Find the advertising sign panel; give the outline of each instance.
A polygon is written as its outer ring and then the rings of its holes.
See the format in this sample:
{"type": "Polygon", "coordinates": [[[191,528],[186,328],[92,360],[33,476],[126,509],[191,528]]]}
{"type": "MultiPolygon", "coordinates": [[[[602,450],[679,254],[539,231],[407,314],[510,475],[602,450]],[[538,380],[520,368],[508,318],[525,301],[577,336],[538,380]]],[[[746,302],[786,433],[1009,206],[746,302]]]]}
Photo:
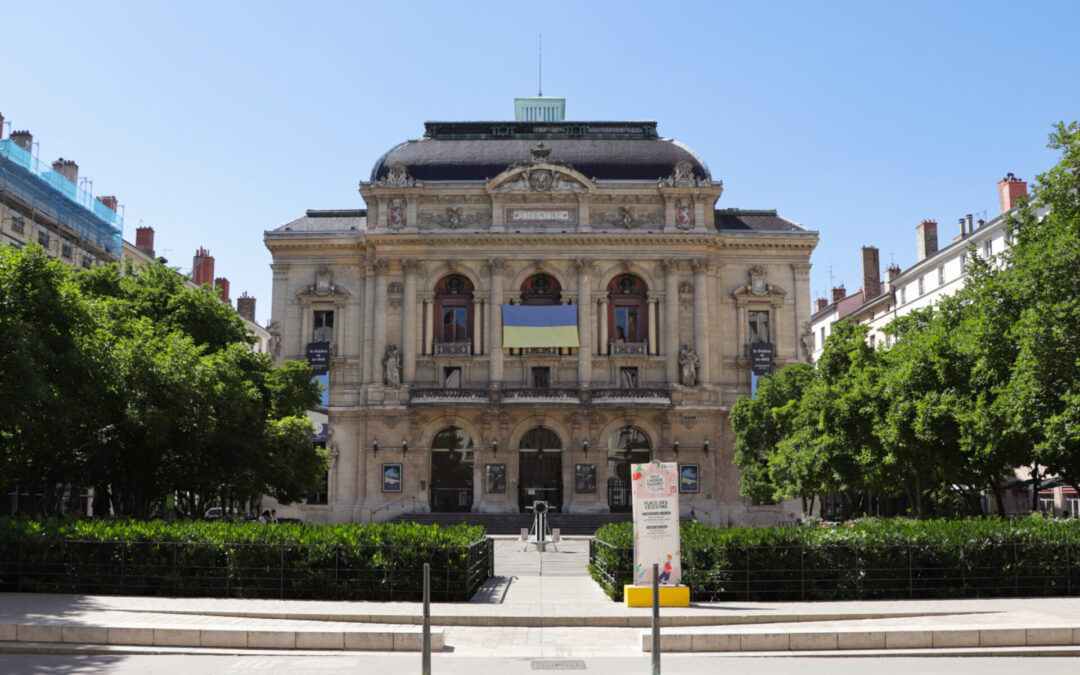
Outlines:
{"type": "Polygon", "coordinates": [[[634,586],[652,586],[652,563],[659,563],[659,582],[661,586],[672,586],[681,584],[681,556],[679,526],[679,481],[677,464],[654,461],[647,463],[636,463],[632,465],[632,486],[634,537],[634,586]]]}
{"type": "Polygon", "coordinates": [[[330,342],[312,342],[307,344],[307,358],[313,375],[323,375],[328,372],[330,357],[330,342]]]}
{"type": "Polygon", "coordinates": [[[773,347],[772,343],[760,342],[756,342],[750,344],[751,360],[751,369],[754,374],[760,376],[772,373],[773,361],[773,347]]]}

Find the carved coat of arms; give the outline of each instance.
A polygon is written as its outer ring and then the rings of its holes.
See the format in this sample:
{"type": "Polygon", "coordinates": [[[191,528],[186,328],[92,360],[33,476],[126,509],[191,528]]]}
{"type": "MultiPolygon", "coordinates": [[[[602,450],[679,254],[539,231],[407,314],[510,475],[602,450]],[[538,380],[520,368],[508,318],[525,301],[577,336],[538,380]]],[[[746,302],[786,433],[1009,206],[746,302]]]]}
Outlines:
{"type": "Polygon", "coordinates": [[[679,199],[676,204],[676,224],[681,229],[691,229],[694,224],[694,220],[693,205],[691,201],[683,199],[679,199]]]}
{"type": "Polygon", "coordinates": [[[400,228],[405,226],[406,213],[405,212],[405,203],[403,199],[391,199],[389,203],[389,209],[388,218],[390,227],[395,229],[400,228]]]}

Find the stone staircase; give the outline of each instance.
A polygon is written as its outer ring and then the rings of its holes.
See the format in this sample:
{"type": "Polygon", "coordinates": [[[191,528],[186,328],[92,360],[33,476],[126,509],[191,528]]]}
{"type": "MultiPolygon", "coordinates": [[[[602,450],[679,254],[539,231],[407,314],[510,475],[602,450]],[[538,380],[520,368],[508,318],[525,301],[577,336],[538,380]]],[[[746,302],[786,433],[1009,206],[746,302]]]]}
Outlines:
{"type": "MultiPolygon", "coordinates": [[[[414,513],[398,516],[388,522],[402,523],[409,522],[420,524],[436,524],[442,526],[450,526],[464,523],[483,526],[488,534],[499,535],[518,535],[521,529],[531,527],[533,520],[532,513],[516,514],[467,513],[414,513]]],[[[578,535],[590,536],[602,525],[614,522],[628,522],[632,520],[631,514],[572,514],[550,513],[548,517],[549,526],[553,529],[558,528],[562,536],[578,535]]]]}

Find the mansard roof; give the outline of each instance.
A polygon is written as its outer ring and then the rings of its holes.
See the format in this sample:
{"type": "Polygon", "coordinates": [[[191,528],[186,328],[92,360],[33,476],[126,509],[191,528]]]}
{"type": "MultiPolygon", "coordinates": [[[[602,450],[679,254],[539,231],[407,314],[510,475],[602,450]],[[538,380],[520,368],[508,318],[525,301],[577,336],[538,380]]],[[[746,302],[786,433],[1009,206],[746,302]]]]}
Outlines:
{"type": "Polygon", "coordinates": [[[329,232],[338,231],[365,231],[367,222],[367,209],[353,209],[351,210],[307,210],[304,216],[278,227],[273,231],[308,231],[312,232],[321,231],[329,232]]]}
{"type": "Polygon", "coordinates": [[[387,177],[390,165],[403,164],[412,178],[423,181],[487,180],[498,175],[511,165],[529,160],[540,143],[548,150],[547,161],[569,165],[588,178],[602,180],[659,180],[672,175],[675,165],[681,162],[690,162],[695,178],[712,180],[707,165],[692,149],[674,140],[658,138],[655,121],[619,122],[561,122],[426,122],[424,138],[404,142],[394,147],[376,162],[371,174],[372,182],[387,177]]]}
{"type": "Polygon", "coordinates": [[[778,231],[801,232],[806,230],[799,224],[777,215],[777,210],[748,210],[731,208],[715,210],[715,228],[720,231],[778,231]]]}

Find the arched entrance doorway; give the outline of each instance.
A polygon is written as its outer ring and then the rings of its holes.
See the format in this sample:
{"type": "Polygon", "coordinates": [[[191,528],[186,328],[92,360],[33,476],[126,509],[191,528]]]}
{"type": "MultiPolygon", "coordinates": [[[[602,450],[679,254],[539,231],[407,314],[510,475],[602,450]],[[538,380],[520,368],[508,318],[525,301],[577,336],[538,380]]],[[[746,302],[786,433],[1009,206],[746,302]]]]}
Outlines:
{"type": "Polygon", "coordinates": [[[473,504],[473,469],[474,459],[473,442],[469,433],[459,427],[447,427],[438,433],[432,441],[431,446],[430,507],[433,512],[470,512],[473,504]]]}
{"type": "Polygon", "coordinates": [[[611,513],[627,513],[632,511],[631,488],[631,464],[651,461],[651,445],[647,436],[640,430],[634,427],[628,426],[615,431],[609,439],[607,472],[608,480],[608,504],[611,513]]]}
{"type": "Polygon", "coordinates": [[[545,427],[535,427],[524,434],[518,446],[519,458],[519,507],[523,512],[536,501],[547,501],[557,510],[561,508],[563,499],[562,476],[562,445],[557,433],[545,427]]]}

